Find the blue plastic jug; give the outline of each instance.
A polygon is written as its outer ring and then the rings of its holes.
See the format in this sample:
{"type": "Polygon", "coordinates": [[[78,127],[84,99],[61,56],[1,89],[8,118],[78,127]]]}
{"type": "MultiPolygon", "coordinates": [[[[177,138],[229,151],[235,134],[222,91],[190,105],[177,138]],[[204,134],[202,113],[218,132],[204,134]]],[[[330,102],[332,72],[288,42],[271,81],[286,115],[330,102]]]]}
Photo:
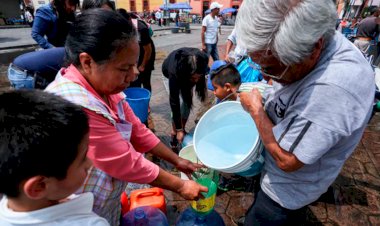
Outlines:
{"type": "Polygon", "coordinates": [[[196,212],[192,207],[188,207],[178,218],[176,224],[176,226],[225,226],[224,222],[220,215],[214,210],[213,210],[209,213],[207,215],[203,215],[196,212]]]}
{"type": "Polygon", "coordinates": [[[142,207],[138,207],[134,209],[133,209],[124,215],[122,221],[122,226],[169,226],[168,221],[166,217],[162,211],[157,208],[149,206],[144,206],[142,207]]]}

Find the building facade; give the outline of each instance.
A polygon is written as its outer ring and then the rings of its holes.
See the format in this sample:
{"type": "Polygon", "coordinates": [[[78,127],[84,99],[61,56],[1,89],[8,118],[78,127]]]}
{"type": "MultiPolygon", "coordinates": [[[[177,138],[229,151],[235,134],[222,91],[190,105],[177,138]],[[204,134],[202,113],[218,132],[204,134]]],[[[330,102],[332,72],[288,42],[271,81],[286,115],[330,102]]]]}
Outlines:
{"type": "MultiPolygon", "coordinates": [[[[163,5],[165,0],[117,0],[116,4],[117,8],[123,8],[128,11],[137,12],[146,12],[158,10],[161,5],[163,5]]],[[[203,15],[205,10],[209,9],[210,5],[213,1],[209,0],[187,0],[189,1],[181,0],[167,0],[168,3],[187,2],[191,5],[192,9],[190,13],[192,14],[203,15]]],[[[234,8],[238,9],[243,1],[241,0],[217,0],[217,2],[223,5],[223,8],[234,8]]]]}

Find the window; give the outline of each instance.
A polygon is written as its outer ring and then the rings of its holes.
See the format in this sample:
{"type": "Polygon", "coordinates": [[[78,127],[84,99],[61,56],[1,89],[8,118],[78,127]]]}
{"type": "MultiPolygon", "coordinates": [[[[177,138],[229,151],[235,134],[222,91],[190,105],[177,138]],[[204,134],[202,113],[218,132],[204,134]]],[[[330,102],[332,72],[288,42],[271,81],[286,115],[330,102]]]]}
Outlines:
{"type": "Polygon", "coordinates": [[[149,4],[148,0],[143,0],[143,9],[144,13],[145,11],[149,11],[149,4]]]}
{"type": "Polygon", "coordinates": [[[130,3],[130,11],[132,12],[136,12],[136,8],[135,1],[133,1],[131,0],[130,3]]]}

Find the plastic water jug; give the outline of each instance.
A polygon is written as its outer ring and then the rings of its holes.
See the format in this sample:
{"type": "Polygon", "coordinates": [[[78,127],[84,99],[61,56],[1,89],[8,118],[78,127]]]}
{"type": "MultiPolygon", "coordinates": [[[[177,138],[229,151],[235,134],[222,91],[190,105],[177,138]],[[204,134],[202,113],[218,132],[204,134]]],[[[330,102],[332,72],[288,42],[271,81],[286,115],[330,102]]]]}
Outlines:
{"type": "Polygon", "coordinates": [[[130,211],[126,214],[123,217],[122,222],[122,226],[169,226],[168,221],[164,213],[157,208],[149,206],[145,206],[141,207],[138,207],[130,211]]]}
{"type": "Polygon", "coordinates": [[[195,211],[190,207],[188,207],[185,211],[181,213],[181,214],[178,218],[176,224],[176,226],[225,226],[224,222],[220,215],[214,210],[212,210],[209,214],[205,215],[201,215],[195,211]]]}
{"type": "Polygon", "coordinates": [[[163,193],[163,189],[157,187],[153,187],[153,188],[140,189],[132,191],[130,195],[130,210],[131,210],[138,207],[145,206],[151,206],[157,208],[158,208],[164,213],[166,213],[166,207],[165,198],[163,193]]]}

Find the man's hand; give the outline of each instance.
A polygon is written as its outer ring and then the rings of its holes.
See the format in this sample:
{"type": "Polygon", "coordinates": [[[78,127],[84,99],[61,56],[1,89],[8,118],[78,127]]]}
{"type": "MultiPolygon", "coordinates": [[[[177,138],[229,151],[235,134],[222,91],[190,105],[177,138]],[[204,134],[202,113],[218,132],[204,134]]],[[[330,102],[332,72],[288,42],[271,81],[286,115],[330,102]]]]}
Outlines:
{"type": "Polygon", "coordinates": [[[201,50],[205,52],[207,52],[206,44],[202,44],[202,46],[201,50]]]}
{"type": "Polygon", "coordinates": [[[182,185],[178,191],[178,192],[184,199],[189,200],[196,200],[200,198],[204,198],[201,192],[208,192],[208,188],[200,185],[197,183],[191,180],[185,180],[182,185]]]}
{"type": "Polygon", "coordinates": [[[194,163],[188,160],[184,159],[180,157],[179,156],[179,160],[176,163],[175,167],[180,171],[184,173],[189,177],[187,178],[191,178],[191,174],[198,169],[204,167],[203,165],[196,163],[194,163]]]}
{"type": "Polygon", "coordinates": [[[224,60],[228,63],[232,63],[231,62],[228,52],[227,54],[226,52],[224,60]]]}
{"type": "Polygon", "coordinates": [[[263,108],[262,99],[262,97],[258,89],[257,88],[253,88],[251,92],[244,92],[240,93],[239,98],[240,96],[240,101],[244,109],[249,112],[253,115],[255,115],[258,113],[259,109],[263,108]]]}

